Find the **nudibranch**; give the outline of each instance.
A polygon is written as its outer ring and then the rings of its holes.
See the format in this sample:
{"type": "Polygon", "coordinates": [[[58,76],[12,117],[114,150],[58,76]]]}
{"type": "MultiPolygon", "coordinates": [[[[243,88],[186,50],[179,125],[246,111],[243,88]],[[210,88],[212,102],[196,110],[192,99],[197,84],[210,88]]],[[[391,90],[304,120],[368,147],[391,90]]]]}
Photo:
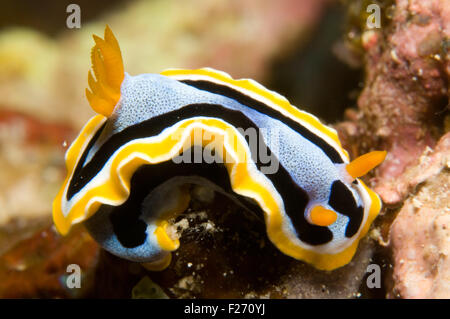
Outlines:
{"type": "Polygon", "coordinates": [[[171,224],[175,217],[185,211],[190,201],[189,185],[200,184],[229,196],[251,211],[256,211],[264,217],[268,238],[284,254],[309,263],[319,269],[332,270],[348,263],[355,253],[360,239],[365,235],[381,208],[381,202],[377,194],[366,186],[359,178],[381,163],[387,154],[383,151],[373,151],[350,162],[348,154],[342,147],[336,131],[320,122],[316,117],[293,106],[282,96],[249,79],[234,80],[226,73],[209,68],[192,70],[170,69],[158,74],[128,75],[124,70],[119,44],[107,25],[103,39],[94,35],[95,45],[91,52],[92,70],[88,74],[87,100],[98,114],[89,120],[66,153],[67,176],[53,204],[53,217],[57,230],[65,235],[74,224],[83,222],[92,236],[109,252],[132,261],[147,263],[161,270],[170,263],[171,252],[179,248],[179,239],[171,224]],[[268,160],[259,155],[262,149],[268,154],[268,160]]]}

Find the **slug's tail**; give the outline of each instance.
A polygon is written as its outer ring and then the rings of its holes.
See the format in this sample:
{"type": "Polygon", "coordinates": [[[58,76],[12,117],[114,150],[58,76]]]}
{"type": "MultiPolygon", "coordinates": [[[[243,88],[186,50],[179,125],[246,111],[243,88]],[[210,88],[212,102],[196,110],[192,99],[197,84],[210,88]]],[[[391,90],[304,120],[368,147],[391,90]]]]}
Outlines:
{"type": "Polygon", "coordinates": [[[94,76],[90,70],[88,73],[88,79],[89,89],[86,89],[86,95],[89,102],[94,111],[107,117],[111,115],[116,105],[120,98],[120,89],[124,76],[124,69],[122,57],[118,42],[107,24],[104,34],[104,39],[93,34],[95,44],[91,52],[92,69],[94,76]]]}

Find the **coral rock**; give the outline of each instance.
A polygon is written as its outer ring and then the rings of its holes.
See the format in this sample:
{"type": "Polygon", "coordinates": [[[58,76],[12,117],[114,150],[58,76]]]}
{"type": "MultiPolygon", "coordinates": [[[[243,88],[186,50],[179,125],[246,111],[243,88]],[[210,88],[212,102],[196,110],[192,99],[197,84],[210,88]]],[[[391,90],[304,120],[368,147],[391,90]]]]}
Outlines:
{"type": "Polygon", "coordinates": [[[420,163],[415,170],[420,175],[416,178],[415,183],[422,183],[418,192],[406,200],[392,225],[390,234],[394,263],[394,287],[389,297],[418,298],[450,298],[450,263],[449,259],[450,249],[450,172],[449,168],[450,158],[450,132],[442,138],[437,151],[423,159],[422,162],[426,162],[426,169],[420,170],[420,163]]]}

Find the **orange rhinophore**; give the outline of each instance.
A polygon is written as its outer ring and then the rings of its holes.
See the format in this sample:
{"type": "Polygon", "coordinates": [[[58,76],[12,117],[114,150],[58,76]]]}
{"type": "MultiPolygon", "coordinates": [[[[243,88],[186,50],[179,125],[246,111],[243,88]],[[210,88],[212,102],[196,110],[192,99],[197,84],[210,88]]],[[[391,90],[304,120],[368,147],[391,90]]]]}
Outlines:
{"type": "Polygon", "coordinates": [[[346,169],[350,176],[354,179],[365,175],[371,170],[383,162],[386,156],[387,152],[385,151],[372,151],[357,158],[353,160],[353,161],[346,165],[346,169]]]}

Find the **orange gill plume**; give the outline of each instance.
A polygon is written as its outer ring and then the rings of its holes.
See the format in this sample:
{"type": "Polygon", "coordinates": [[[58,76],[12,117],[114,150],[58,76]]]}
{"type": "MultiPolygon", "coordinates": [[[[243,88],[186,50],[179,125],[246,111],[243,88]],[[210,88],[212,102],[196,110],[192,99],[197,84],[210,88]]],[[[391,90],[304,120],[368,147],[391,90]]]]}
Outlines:
{"type": "Polygon", "coordinates": [[[120,87],[124,77],[124,70],[122,57],[119,44],[108,25],[106,25],[103,39],[93,34],[95,44],[91,52],[92,70],[95,76],[95,80],[91,71],[88,72],[88,79],[89,89],[86,89],[86,96],[93,110],[107,117],[111,115],[116,105],[120,98],[120,87]]]}

